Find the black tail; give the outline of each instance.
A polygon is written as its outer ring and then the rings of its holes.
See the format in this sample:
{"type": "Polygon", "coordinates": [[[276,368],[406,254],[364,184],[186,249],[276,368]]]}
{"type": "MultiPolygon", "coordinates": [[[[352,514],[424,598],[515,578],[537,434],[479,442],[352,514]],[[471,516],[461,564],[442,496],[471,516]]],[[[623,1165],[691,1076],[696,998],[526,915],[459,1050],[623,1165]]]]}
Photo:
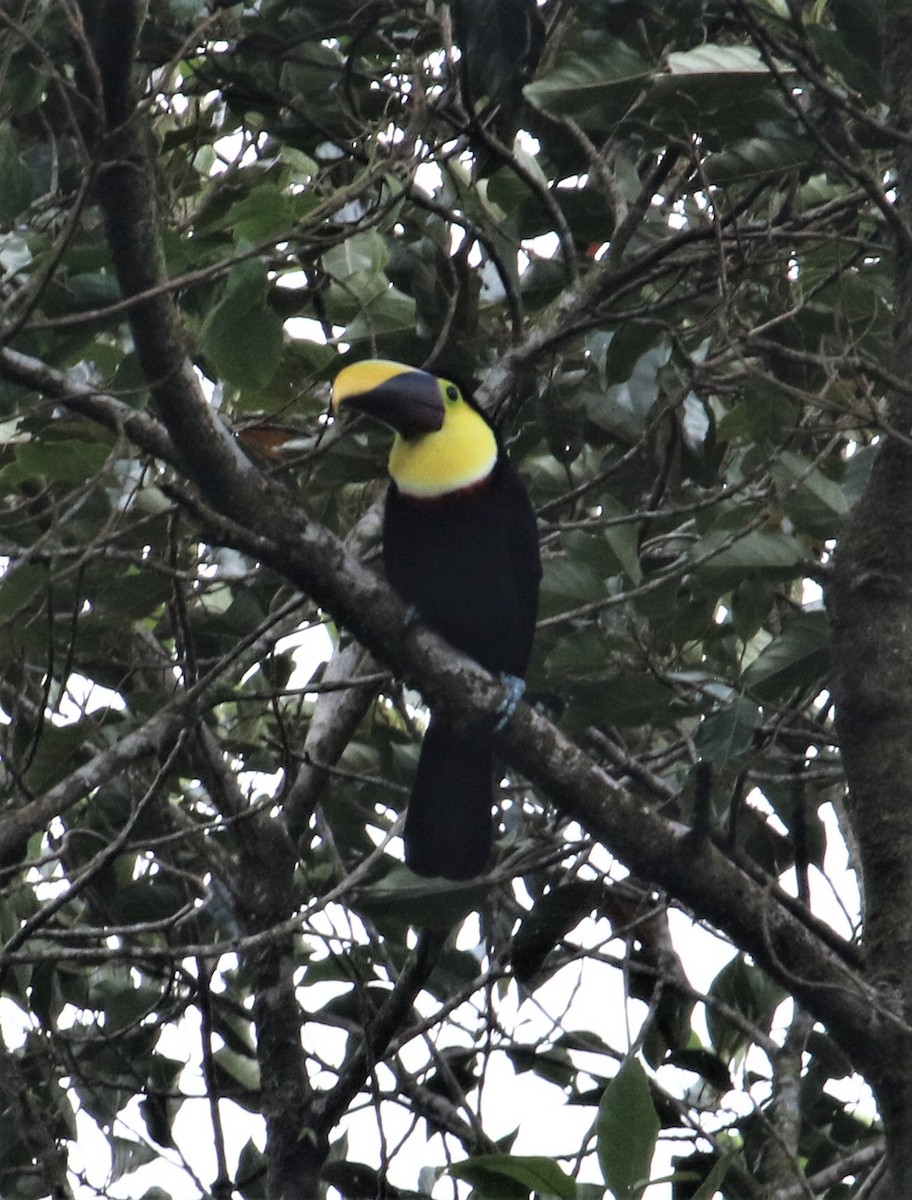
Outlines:
{"type": "Polygon", "coordinates": [[[481,873],[486,866],[492,843],[492,784],[493,764],[491,747],[481,739],[459,734],[451,727],[432,717],[424,738],[405,824],[406,863],[417,873],[424,876],[440,876],[453,881],[469,879],[481,873]]]}

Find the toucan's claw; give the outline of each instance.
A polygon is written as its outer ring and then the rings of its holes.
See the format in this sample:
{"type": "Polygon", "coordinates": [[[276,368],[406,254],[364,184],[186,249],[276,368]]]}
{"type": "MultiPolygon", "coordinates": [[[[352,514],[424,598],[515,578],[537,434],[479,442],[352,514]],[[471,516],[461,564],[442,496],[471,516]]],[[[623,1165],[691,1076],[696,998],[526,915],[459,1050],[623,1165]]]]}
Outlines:
{"type": "Polygon", "coordinates": [[[421,615],[420,611],[416,605],[410,603],[406,605],[403,623],[403,628],[408,630],[421,621],[421,615]]]}
{"type": "Polygon", "coordinates": [[[525,682],[521,677],[501,672],[499,678],[507,693],[500,707],[498,718],[492,729],[495,734],[502,731],[514,714],[525,691],[525,682]]]}

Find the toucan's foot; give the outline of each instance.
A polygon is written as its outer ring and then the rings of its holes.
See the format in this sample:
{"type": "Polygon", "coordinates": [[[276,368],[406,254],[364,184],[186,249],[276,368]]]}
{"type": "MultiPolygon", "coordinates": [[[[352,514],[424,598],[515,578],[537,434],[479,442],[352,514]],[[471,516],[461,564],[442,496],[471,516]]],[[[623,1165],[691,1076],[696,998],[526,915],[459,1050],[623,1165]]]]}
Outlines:
{"type": "Polygon", "coordinates": [[[514,714],[525,691],[525,682],[521,677],[501,672],[499,678],[507,693],[501,706],[498,718],[492,729],[495,734],[501,732],[514,714]]]}
{"type": "Polygon", "coordinates": [[[403,626],[406,630],[410,628],[421,621],[421,614],[417,606],[413,604],[408,604],[405,610],[403,626]]]}

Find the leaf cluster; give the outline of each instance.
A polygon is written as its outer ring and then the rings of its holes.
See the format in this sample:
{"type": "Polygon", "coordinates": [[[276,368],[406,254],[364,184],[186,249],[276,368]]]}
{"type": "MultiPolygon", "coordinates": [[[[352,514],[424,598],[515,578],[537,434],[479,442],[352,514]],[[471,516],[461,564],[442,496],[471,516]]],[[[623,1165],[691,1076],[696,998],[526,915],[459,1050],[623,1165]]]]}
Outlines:
{"type": "Polygon", "coordinates": [[[104,77],[89,81],[88,5],[19,2],[0,15],[9,44],[0,75],[0,314],[6,356],[0,360],[0,699],[4,812],[0,813],[0,983],[10,1083],[0,1083],[0,1193],[11,1198],[56,1194],[85,1182],[103,1196],[134,1171],[158,1195],[203,1171],[249,1200],[278,1194],[269,1155],[351,1090],[343,1121],[321,1149],[323,1176],[344,1196],[412,1194],[416,1156],[486,1196],[634,1197],[664,1171],[676,1200],[787,1194],[797,1175],[833,1200],[880,1153],[879,1131],[827,1086],[851,1070],[825,1029],[799,1036],[803,1014],[742,946],[719,939],[709,974],[681,934],[694,908],[627,865],[513,769],[497,791],[498,852],[490,874],[460,890],[405,878],[397,840],[423,723],[417,695],[350,645],[333,612],[203,510],[187,447],[170,442],[159,418],[169,375],[150,371],[142,337],[162,302],[180,329],[187,368],[236,445],[284,495],[373,564],[385,439],[361,427],[340,432],[326,420],[328,382],[343,364],[370,355],[412,362],[471,381],[501,428],[539,514],[544,568],[540,625],[527,697],[641,805],[691,830],[803,920],[836,925],[832,940],[850,960],[859,917],[829,902],[833,854],[852,847],[827,682],[830,643],[821,594],[842,522],[862,491],[882,433],[894,310],[891,196],[897,138],[882,85],[880,34],[866,4],[479,2],[439,5],[270,0],[254,7],[153,0],[130,68],[140,89],[159,262],[141,289],[126,289],[100,190],[104,77]],[[384,1067],[363,1066],[409,962],[409,927],[462,924],[381,1049],[384,1067]],[[575,1141],[528,1154],[521,1101],[528,1083],[579,1117],[575,1141]],[[110,1147],[108,1176],[66,1169],[87,1117],[110,1147]],[[214,1154],[199,1167],[185,1117],[203,1091],[214,1154]],[[497,1071],[507,1072],[512,1120],[491,1120],[480,1098],[497,1071]],[[782,1116],[789,1068],[801,1076],[796,1112],[782,1116]],[[225,1113],[245,1116],[244,1149],[233,1148],[225,1113]],[[351,1169],[366,1138],[381,1145],[372,1163],[351,1169]],[[592,1003],[607,979],[623,993],[616,1004],[592,1003]],[[281,992],[286,1030],[262,1011],[281,992]]]}

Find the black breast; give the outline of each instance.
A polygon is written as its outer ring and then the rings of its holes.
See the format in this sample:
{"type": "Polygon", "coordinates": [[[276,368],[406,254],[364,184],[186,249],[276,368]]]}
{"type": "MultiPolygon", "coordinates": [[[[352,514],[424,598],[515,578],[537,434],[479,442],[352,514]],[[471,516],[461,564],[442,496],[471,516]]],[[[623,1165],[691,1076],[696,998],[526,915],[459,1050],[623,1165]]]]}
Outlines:
{"type": "Polygon", "coordinates": [[[387,496],[384,525],[384,560],[389,582],[404,599],[414,604],[429,626],[490,671],[524,676],[530,655],[537,611],[539,578],[541,574],[535,518],[525,487],[507,460],[501,457],[488,480],[479,485],[435,499],[417,499],[402,495],[392,483],[387,496]]]}

